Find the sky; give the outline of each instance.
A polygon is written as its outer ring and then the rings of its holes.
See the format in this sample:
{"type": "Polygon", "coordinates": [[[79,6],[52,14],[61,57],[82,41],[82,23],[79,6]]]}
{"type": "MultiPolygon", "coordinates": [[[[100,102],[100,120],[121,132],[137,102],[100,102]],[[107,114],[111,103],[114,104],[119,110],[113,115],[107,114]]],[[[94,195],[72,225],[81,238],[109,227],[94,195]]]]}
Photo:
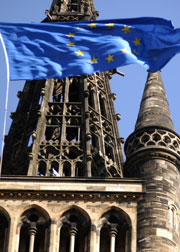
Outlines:
{"type": "MultiPolygon", "coordinates": [[[[118,124],[119,126],[120,136],[126,138],[133,132],[137,117],[144,87],[147,76],[146,70],[141,65],[130,65],[117,69],[125,74],[125,77],[115,74],[111,81],[111,86],[112,92],[117,94],[117,98],[115,102],[115,107],[116,113],[121,113],[121,119],[118,124]]],[[[130,18],[137,17],[161,17],[172,21],[175,28],[180,28],[180,17],[179,13],[180,7],[180,0],[153,0],[149,1],[141,0],[94,0],[95,8],[99,11],[100,15],[98,19],[130,18]]],[[[50,8],[52,0],[33,0],[29,1],[19,0],[10,1],[4,0],[1,2],[0,15],[0,22],[41,22],[45,17],[45,10],[50,8]]],[[[175,131],[180,135],[180,119],[179,115],[180,103],[180,54],[177,55],[163,68],[161,73],[165,87],[173,122],[174,122],[175,131]]],[[[1,149],[3,131],[6,90],[6,66],[2,48],[0,44],[0,143],[0,147],[1,149]]],[[[7,135],[11,122],[11,120],[9,116],[11,112],[15,112],[16,110],[18,100],[16,96],[18,91],[23,89],[24,81],[15,81],[10,82],[8,108],[6,132],[7,135]]]]}

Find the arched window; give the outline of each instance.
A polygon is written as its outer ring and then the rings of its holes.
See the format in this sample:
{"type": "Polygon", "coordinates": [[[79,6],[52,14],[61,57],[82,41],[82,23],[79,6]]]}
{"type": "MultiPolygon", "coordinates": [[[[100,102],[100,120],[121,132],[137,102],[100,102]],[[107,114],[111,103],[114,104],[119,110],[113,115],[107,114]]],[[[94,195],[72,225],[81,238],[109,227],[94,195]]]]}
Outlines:
{"type": "Polygon", "coordinates": [[[37,174],[37,176],[46,176],[46,170],[47,166],[46,163],[47,162],[41,161],[40,160],[37,174]]]}
{"type": "Polygon", "coordinates": [[[62,173],[63,177],[71,176],[71,164],[68,162],[64,162],[63,167],[63,175],[62,173]]]}
{"type": "Polygon", "coordinates": [[[9,226],[9,222],[7,218],[6,218],[4,214],[0,213],[0,252],[6,252],[8,248],[7,243],[8,245],[8,236],[9,226]]]}
{"type": "Polygon", "coordinates": [[[99,151],[99,135],[98,128],[96,126],[92,125],[90,129],[92,138],[91,141],[91,148],[94,150],[99,151]]]}
{"type": "Polygon", "coordinates": [[[174,205],[170,205],[169,208],[169,213],[170,219],[169,220],[171,228],[172,228],[176,229],[177,227],[177,210],[175,206],[174,205]]]}
{"type": "Polygon", "coordinates": [[[77,177],[81,177],[84,175],[84,171],[83,167],[84,169],[83,164],[82,162],[78,162],[76,163],[75,172],[75,176],[77,177]]]}
{"type": "Polygon", "coordinates": [[[63,80],[59,81],[60,80],[55,80],[53,96],[53,102],[60,102],[60,103],[64,101],[64,88],[65,84],[63,80]]]}
{"type": "Polygon", "coordinates": [[[106,104],[105,99],[101,93],[99,95],[99,99],[101,114],[105,117],[107,117],[106,110],[106,104]]]}
{"type": "Polygon", "coordinates": [[[79,118],[66,118],[66,140],[75,142],[79,142],[81,138],[81,123],[79,118]]]}
{"type": "Polygon", "coordinates": [[[60,177],[59,170],[59,163],[57,161],[53,161],[50,166],[51,167],[49,171],[50,172],[50,176],[56,177],[60,177]]]}
{"type": "Polygon", "coordinates": [[[29,251],[36,252],[47,252],[48,250],[48,240],[47,240],[49,229],[48,230],[49,224],[49,220],[41,213],[37,210],[37,209],[33,208],[28,210],[21,216],[21,226],[20,233],[19,252],[31,252],[29,251]]]}
{"type": "Polygon", "coordinates": [[[69,102],[81,102],[82,100],[82,84],[81,86],[79,78],[74,78],[70,79],[69,95],[69,102]]]}
{"type": "Polygon", "coordinates": [[[88,246],[90,221],[89,217],[83,212],[76,208],[71,208],[71,209],[64,214],[63,213],[62,220],[62,225],[60,233],[60,243],[59,252],[81,252],[86,251],[88,250],[88,246]]]}
{"type": "Polygon", "coordinates": [[[94,91],[90,85],[89,86],[88,90],[89,90],[88,102],[91,107],[95,109],[95,105],[94,94],[95,96],[94,91]]]}
{"type": "Polygon", "coordinates": [[[131,238],[130,223],[126,220],[125,213],[124,213],[120,210],[116,209],[112,209],[103,215],[101,221],[102,223],[100,231],[100,251],[103,252],[123,252],[130,251],[131,238]]]}

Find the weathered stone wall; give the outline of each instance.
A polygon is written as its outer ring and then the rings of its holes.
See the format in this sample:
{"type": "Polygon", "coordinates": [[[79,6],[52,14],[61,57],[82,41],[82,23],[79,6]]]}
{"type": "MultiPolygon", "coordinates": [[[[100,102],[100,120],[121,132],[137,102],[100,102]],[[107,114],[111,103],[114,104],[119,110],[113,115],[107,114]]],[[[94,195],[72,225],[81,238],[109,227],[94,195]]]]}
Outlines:
{"type": "Polygon", "coordinates": [[[142,161],[137,162],[136,165],[132,166],[130,171],[136,171],[139,177],[145,179],[144,185],[144,189],[145,193],[143,199],[138,202],[138,206],[137,243],[137,251],[142,252],[148,252],[152,251],[161,252],[179,252],[180,250],[180,187],[179,183],[180,179],[180,175],[178,169],[175,164],[168,159],[158,157],[154,158],[149,156],[149,159],[144,153],[144,159],[142,156],[142,161]]]}
{"type": "Polygon", "coordinates": [[[34,180],[29,178],[21,180],[6,179],[0,183],[0,213],[4,214],[10,222],[8,247],[6,252],[18,252],[20,233],[20,220],[23,213],[29,209],[34,208],[38,210],[45,218],[50,220],[50,228],[49,247],[47,252],[59,252],[60,240],[60,221],[64,213],[72,208],[77,209],[90,219],[89,249],[86,251],[93,252],[100,252],[100,233],[102,216],[109,211],[113,209],[119,212],[123,217],[127,219],[130,226],[131,239],[130,240],[129,248],[126,252],[137,252],[137,235],[137,201],[142,197],[142,182],[137,180],[121,180],[101,182],[93,182],[87,181],[87,183],[81,182],[67,181],[63,183],[62,180],[58,180],[54,181],[49,179],[43,180],[38,179],[34,180]],[[88,190],[84,190],[86,186],[88,190]]]}
{"type": "Polygon", "coordinates": [[[43,213],[44,211],[50,217],[51,223],[50,230],[51,230],[49,251],[54,252],[59,252],[60,236],[60,228],[58,224],[59,221],[64,212],[65,212],[73,206],[74,206],[84,211],[89,215],[91,222],[90,252],[99,251],[99,247],[100,235],[98,227],[99,225],[99,221],[103,214],[112,208],[116,208],[127,213],[132,222],[132,251],[136,252],[136,209],[136,203],[130,202],[113,203],[103,202],[95,202],[91,201],[87,202],[79,201],[59,201],[61,202],[53,201],[48,201],[26,200],[23,201],[19,200],[9,200],[5,201],[1,200],[0,201],[1,208],[5,209],[8,213],[11,221],[10,230],[9,248],[8,252],[18,252],[20,230],[18,227],[18,223],[23,212],[30,208],[35,207],[43,213]]]}

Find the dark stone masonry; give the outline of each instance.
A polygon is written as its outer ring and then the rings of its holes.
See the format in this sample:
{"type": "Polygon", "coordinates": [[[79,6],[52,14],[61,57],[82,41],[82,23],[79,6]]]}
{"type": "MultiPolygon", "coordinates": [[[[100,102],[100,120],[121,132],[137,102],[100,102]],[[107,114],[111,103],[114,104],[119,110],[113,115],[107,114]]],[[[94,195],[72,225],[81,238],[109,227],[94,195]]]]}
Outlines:
{"type": "MultiPolygon", "coordinates": [[[[160,72],[148,73],[148,75],[134,132],[127,139],[125,145],[126,162],[124,162],[122,146],[125,140],[119,135],[117,123],[121,115],[116,113],[113,103],[117,95],[111,92],[110,83],[113,74],[119,73],[115,69],[102,73],[96,73],[90,76],[79,76],[62,79],[54,79],[26,82],[23,91],[18,92],[19,103],[15,113],[11,113],[12,123],[9,132],[5,139],[5,143],[0,186],[0,252],[180,252],[180,138],[174,129],[160,72]]],[[[46,11],[46,17],[42,22],[57,22],[87,20],[97,21],[98,13],[95,9],[93,0],[53,0],[50,9],[46,11]]]]}

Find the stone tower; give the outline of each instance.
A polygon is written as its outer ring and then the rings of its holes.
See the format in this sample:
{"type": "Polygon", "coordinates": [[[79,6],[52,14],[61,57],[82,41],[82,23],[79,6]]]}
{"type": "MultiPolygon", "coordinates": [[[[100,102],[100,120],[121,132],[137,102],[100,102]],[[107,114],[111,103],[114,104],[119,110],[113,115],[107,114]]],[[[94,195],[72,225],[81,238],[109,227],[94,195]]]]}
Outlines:
{"type": "MultiPolygon", "coordinates": [[[[5,142],[0,190],[0,252],[124,252],[137,251],[137,203],[142,197],[143,189],[141,179],[123,179],[123,162],[122,145],[123,139],[119,137],[117,125],[120,115],[115,113],[113,102],[116,96],[110,89],[109,80],[116,69],[110,71],[89,76],[77,76],[72,78],[35,81],[27,81],[23,90],[18,92],[19,102],[16,112],[11,114],[12,124],[5,142]]],[[[56,22],[86,20],[95,20],[98,14],[95,10],[93,0],[53,0],[50,10],[45,12],[47,16],[42,22],[56,22]]]]}
{"type": "Polygon", "coordinates": [[[140,178],[144,180],[144,187],[145,193],[142,198],[138,203],[137,214],[137,231],[138,235],[137,239],[138,251],[154,251],[158,252],[162,251],[173,252],[180,252],[180,241],[179,237],[180,233],[180,220],[179,216],[180,206],[180,188],[179,184],[180,178],[179,167],[180,163],[180,140],[179,135],[175,133],[171,118],[163,84],[161,79],[160,72],[156,73],[149,73],[143,96],[139,113],[134,133],[130,135],[126,142],[125,149],[127,158],[125,168],[125,176],[136,177],[140,178]]]}
{"type": "MultiPolygon", "coordinates": [[[[96,74],[90,76],[79,76],[72,78],[26,82],[23,92],[17,93],[20,100],[16,112],[11,115],[13,122],[5,142],[3,168],[2,173],[8,175],[21,175],[36,176],[37,174],[45,176],[49,176],[57,173],[60,177],[64,176],[73,177],[122,177],[122,167],[123,159],[121,143],[122,139],[119,136],[117,125],[120,115],[115,113],[113,102],[115,95],[111,93],[109,81],[112,75],[113,71],[96,74]]],[[[70,0],[68,1],[53,1],[50,11],[46,11],[47,17],[43,22],[56,22],[86,20],[94,20],[97,16],[97,12],[95,11],[93,1],[90,0],[86,1],[70,0]]]]}

